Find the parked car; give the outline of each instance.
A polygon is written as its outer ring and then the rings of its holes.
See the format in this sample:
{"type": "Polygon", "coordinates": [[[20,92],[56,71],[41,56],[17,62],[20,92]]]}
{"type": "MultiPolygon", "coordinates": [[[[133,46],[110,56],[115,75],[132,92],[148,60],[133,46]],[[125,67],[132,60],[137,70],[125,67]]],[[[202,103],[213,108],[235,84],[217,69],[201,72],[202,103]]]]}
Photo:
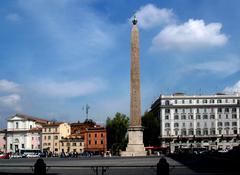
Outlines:
{"type": "Polygon", "coordinates": [[[10,158],[10,154],[8,153],[1,153],[0,155],[0,159],[9,159],[10,158]]]}
{"type": "Polygon", "coordinates": [[[22,158],[22,155],[16,154],[11,154],[10,157],[10,159],[17,158],[22,158]]]}
{"type": "Polygon", "coordinates": [[[228,149],[224,149],[222,150],[218,150],[219,153],[226,153],[230,151],[228,149]]]}

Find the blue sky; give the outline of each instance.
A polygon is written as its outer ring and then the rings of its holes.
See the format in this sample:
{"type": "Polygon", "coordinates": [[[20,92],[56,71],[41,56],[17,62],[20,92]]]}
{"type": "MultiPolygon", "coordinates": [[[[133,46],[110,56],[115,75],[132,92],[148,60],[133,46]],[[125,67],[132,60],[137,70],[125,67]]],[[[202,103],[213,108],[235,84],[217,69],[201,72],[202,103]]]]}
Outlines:
{"type": "Polygon", "coordinates": [[[141,88],[142,98],[142,112],[146,111],[154,100],[161,94],[170,94],[181,91],[190,94],[213,94],[220,91],[231,93],[237,91],[240,86],[239,78],[240,70],[240,44],[239,25],[240,13],[238,9],[240,2],[236,0],[227,1],[223,0],[214,1],[204,0],[197,1],[193,0],[183,0],[179,1],[173,0],[152,1],[136,0],[129,1],[125,0],[118,1],[106,0],[15,0],[11,1],[4,0],[0,2],[0,62],[1,67],[0,74],[0,106],[1,128],[6,118],[18,112],[40,117],[68,121],[84,121],[85,115],[82,106],[89,104],[90,108],[89,117],[100,123],[104,123],[108,116],[113,116],[117,111],[129,115],[130,55],[130,35],[131,27],[130,18],[135,14],[137,15],[140,34],[141,88]]]}

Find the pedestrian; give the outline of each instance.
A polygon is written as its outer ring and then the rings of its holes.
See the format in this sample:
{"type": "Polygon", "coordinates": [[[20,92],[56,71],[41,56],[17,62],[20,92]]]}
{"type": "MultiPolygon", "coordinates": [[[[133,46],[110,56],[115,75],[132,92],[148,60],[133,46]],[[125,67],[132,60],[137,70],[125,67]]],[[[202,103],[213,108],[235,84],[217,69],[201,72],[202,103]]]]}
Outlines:
{"type": "Polygon", "coordinates": [[[157,175],[169,175],[169,164],[166,159],[167,158],[162,157],[161,159],[160,157],[159,163],[157,165],[157,175]]]}
{"type": "Polygon", "coordinates": [[[46,173],[46,165],[43,159],[39,158],[34,165],[34,174],[37,175],[45,175],[46,173]]]}

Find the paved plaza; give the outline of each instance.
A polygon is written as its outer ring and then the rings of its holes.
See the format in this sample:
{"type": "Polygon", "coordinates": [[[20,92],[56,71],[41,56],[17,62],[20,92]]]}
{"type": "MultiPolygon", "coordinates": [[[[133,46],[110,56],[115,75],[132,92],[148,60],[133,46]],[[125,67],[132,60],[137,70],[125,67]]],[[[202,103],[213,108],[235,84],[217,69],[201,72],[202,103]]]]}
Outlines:
{"type": "MultiPolygon", "coordinates": [[[[156,168],[157,163],[160,157],[139,157],[127,158],[113,157],[109,158],[93,157],[90,158],[45,158],[44,160],[48,167],[49,166],[47,174],[62,174],[60,175],[68,174],[77,175],[75,174],[84,175],[94,175],[98,174],[98,175],[102,174],[107,175],[122,175],[120,174],[129,175],[136,175],[134,174],[143,175],[157,175],[156,168]]],[[[0,170],[1,174],[33,174],[32,168],[37,159],[11,159],[9,160],[0,160],[0,170]]],[[[170,158],[166,158],[170,165],[170,174],[174,174],[178,175],[183,174],[187,175],[188,174],[200,174],[178,162],[170,158]]],[[[204,172],[203,174],[229,174],[227,173],[213,173],[204,172]]]]}

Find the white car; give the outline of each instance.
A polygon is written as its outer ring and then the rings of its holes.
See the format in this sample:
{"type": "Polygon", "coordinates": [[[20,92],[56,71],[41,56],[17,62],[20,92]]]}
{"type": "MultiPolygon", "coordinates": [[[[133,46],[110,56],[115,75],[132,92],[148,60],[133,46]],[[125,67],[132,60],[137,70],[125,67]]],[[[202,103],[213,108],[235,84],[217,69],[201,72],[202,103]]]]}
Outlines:
{"type": "Polygon", "coordinates": [[[40,155],[37,153],[28,153],[24,155],[24,157],[29,158],[40,158],[40,155]]]}
{"type": "Polygon", "coordinates": [[[224,149],[222,150],[217,151],[220,153],[226,153],[230,150],[224,149]]]}

